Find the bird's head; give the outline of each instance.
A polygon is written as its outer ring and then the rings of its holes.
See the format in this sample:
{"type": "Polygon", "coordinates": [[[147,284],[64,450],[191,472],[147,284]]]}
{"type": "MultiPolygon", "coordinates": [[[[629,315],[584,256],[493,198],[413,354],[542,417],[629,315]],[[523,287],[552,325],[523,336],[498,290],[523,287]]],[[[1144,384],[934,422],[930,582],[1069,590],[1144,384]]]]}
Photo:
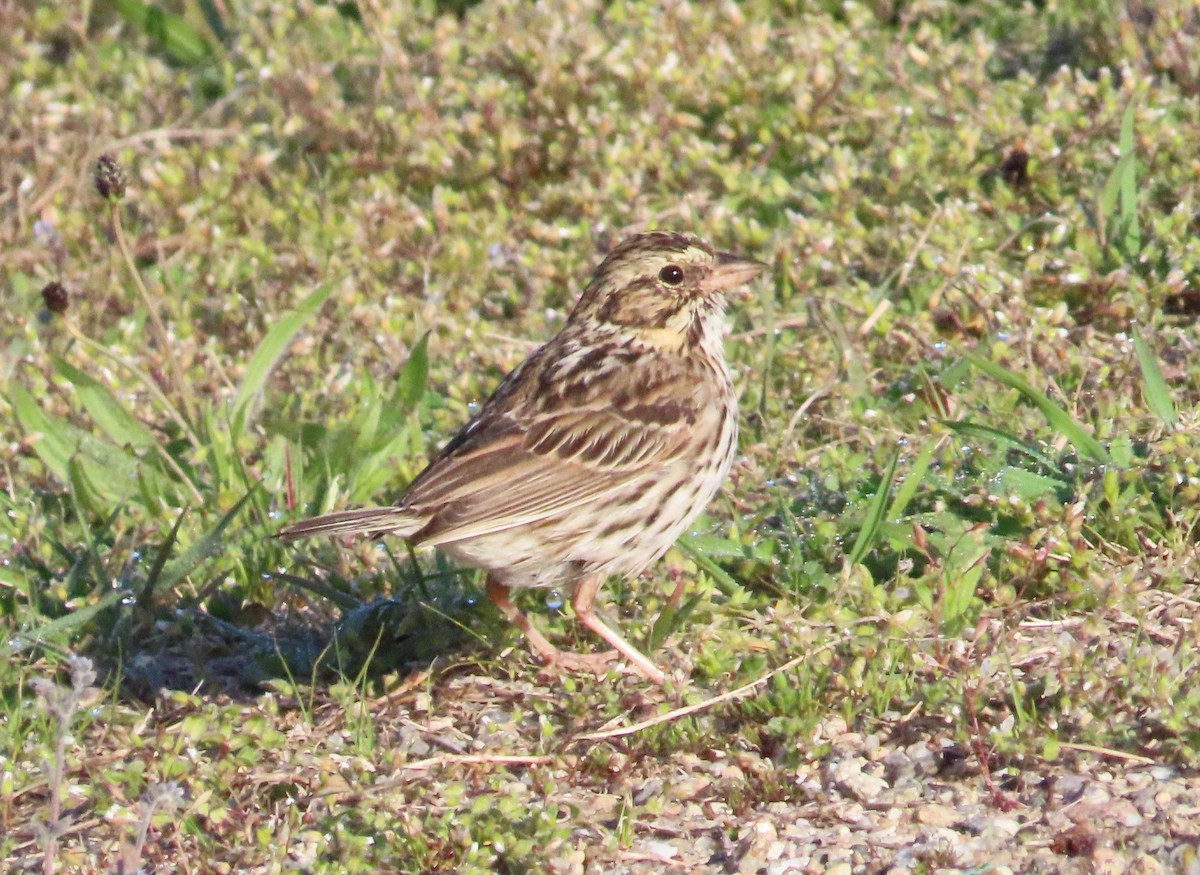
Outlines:
{"type": "Polygon", "coordinates": [[[603,259],[570,318],[574,322],[585,321],[615,328],[655,346],[666,348],[687,348],[708,340],[719,341],[728,298],[767,268],[760,262],[717,251],[697,237],[678,233],[657,231],[635,235],[621,242],[603,259]]]}

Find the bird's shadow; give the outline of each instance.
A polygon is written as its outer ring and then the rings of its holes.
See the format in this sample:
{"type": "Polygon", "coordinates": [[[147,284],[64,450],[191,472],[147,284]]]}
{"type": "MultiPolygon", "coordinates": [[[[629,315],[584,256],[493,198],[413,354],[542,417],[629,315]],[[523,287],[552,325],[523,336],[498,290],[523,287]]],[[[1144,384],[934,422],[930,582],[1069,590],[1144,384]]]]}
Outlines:
{"type": "Polygon", "coordinates": [[[306,574],[278,574],[275,602],[269,606],[234,598],[212,598],[204,606],[180,607],[118,640],[117,647],[93,656],[119,677],[122,693],[150,703],[165,691],[217,691],[235,700],[253,698],[281,681],[302,684],[331,684],[347,678],[362,683],[444,662],[459,660],[475,651],[485,651],[502,639],[505,624],[469,575],[401,580],[389,596],[363,599],[349,593],[375,590],[310,567],[306,574]]]}

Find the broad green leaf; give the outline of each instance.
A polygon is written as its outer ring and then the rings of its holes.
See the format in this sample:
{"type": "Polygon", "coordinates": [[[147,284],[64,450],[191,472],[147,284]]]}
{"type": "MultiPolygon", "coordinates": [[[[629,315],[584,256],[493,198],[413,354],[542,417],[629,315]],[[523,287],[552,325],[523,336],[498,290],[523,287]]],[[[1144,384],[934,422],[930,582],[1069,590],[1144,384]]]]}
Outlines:
{"type": "Polygon", "coordinates": [[[126,450],[86,433],[81,433],[73,459],[79,461],[91,481],[111,499],[122,499],[134,493],[138,488],[139,477],[145,476],[158,485],[157,491],[161,492],[170,488],[151,466],[144,465],[126,450]]]}
{"type": "Polygon", "coordinates": [[[98,480],[94,476],[97,472],[97,466],[90,464],[80,455],[76,454],[70,460],[68,467],[69,481],[74,498],[81,506],[96,515],[106,515],[111,510],[112,504],[120,501],[125,496],[111,481],[102,478],[98,480]]]}
{"type": "Polygon", "coordinates": [[[1109,444],[1109,451],[1116,465],[1121,468],[1128,467],[1134,463],[1135,454],[1133,442],[1129,435],[1124,433],[1115,436],[1109,444]]]}
{"type": "Polygon", "coordinates": [[[8,397],[21,429],[27,437],[37,436],[31,443],[33,450],[54,476],[63,483],[69,480],[69,462],[77,442],[72,440],[72,426],[47,415],[29,393],[20,385],[13,383],[10,388],[8,397]]]}
{"type": "Polygon", "coordinates": [[[54,476],[64,483],[71,483],[85,489],[89,507],[99,513],[103,504],[121,500],[137,489],[139,475],[150,473],[129,453],[74,426],[45,413],[25,389],[13,384],[10,390],[9,398],[18,421],[26,434],[39,436],[32,444],[34,451],[54,476]],[[105,501],[98,505],[94,502],[101,495],[105,501]],[[77,464],[78,470],[72,472],[72,464],[77,464]]]}
{"type": "Polygon", "coordinates": [[[956,627],[956,623],[970,607],[980,579],[985,569],[984,560],[990,552],[989,548],[982,549],[964,568],[959,561],[948,561],[944,572],[945,586],[941,603],[941,618],[943,625],[949,625],[952,629],[956,627]]]}
{"type": "Polygon", "coordinates": [[[1148,407],[1165,425],[1172,426],[1177,425],[1178,417],[1169,388],[1152,350],[1139,333],[1135,330],[1133,334],[1134,349],[1144,381],[1143,393],[1148,407]]]}
{"type": "Polygon", "coordinates": [[[354,457],[359,458],[375,449],[377,436],[379,431],[384,403],[376,392],[372,392],[370,397],[361,402],[352,426],[352,441],[354,457]]]}
{"type": "Polygon", "coordinates": [[[714,536],[694,535],[687,538],[689,545],[703,552],[706,556],[720,558],[731,558],[744,559],[750,555],[746,545],[740,542],[714,536]]]}
{"type": "Polygon", "coordinates": [[[389,442],[375,452],[362,457],[355,463],[348,492],[351,502],[356,503],[369,500],[396,475],[394,460],[406,455],[410,443],[408,431],[401,431],[389,442]]]}
{"type": "Polygon", "coordinates": [[[970,363],[960,358],[955,360],[938,375],[938,379],[942,386],[949,388],[957,387],[961,382],[967,378],[970,373],[970,363]]]}
{"type": "Polygon", "coordinates": [[[398,378],[398,393],[409,409],[418,404],[425,392],[428,376],[428,355],[427,350],[429,334],[427,331],[414,346],[408,360],[403,367],[398,378]]]}
{"type": "Polygon", "coordinates": [[[212,53],[212,47],[202,34],[183,18],[168,12],[159,7],[136,0],[113,0],[114,6],[125,19],[137,27],[153,41],[158,44],[176,61],[185,65],[192,65],[204,60],[212,53]]]}
{"type": "Polygon", "coordinates": [[[921,523],[921,516],[917,515],[912,518],[900,521],[889,515],[889,519],[885,519],[878,527],[877,540],[889,542],[897,552],[904,552],[913,546],[914,535],[913,526],[921,523]]]}
{"type": "Polygon", "coordinates": [[[152,448],[156,442],[154,435],[139,421],[125,409],[108,389],[92,377],[61,359],[54,358],[55,371],[74,386],[85,409],[100,428],[119,446],[130,446],[142,450],[152,448]]]}
{"type": "Polygon", "coordinates": [[[1070,486],[1063,481],[1052,477],[1005,465],[999,472],[993,482],[995,491],[1004,494],[1014,494],[1029,502],[1047,498],[1058,502],[1071,496],[1063,494],[1065,490],[1070,492],[1070,486]]]}
{"type": "Polygon", "coordinates": [[[933,591],[925,580],[919,579],[913,581],[911,585],[913,593],[918,604],[923,608],[928,611],[932,610],[933,604],[933,591]]]}
{"type": "Polygon", "coordinates": [[[1038,408],[1050,425],[1066,438],[1083,455],[1100,464],[1111,464],[1112,460],[1103,446],[1064,410],[1016,374],[976,353],[968,353],[965,357],[974,366],[1003,384],[1017,391],[1038,408]]]}

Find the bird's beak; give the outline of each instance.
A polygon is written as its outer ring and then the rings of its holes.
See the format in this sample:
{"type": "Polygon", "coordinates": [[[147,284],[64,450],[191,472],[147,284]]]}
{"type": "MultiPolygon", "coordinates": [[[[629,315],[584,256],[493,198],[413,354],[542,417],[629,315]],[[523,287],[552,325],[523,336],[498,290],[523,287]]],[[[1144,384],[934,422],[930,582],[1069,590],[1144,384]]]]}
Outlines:
{"type": "MultiPolygon", "coordinates": [[[[703,281],[704,290],[711,293],[728,293],[745,285],[769,268],[767,264],[728,253],[720,252],[717,256],[717,264],[703,281]]],[[[742,295],[748,298],[748,292],[742,295]]]]}

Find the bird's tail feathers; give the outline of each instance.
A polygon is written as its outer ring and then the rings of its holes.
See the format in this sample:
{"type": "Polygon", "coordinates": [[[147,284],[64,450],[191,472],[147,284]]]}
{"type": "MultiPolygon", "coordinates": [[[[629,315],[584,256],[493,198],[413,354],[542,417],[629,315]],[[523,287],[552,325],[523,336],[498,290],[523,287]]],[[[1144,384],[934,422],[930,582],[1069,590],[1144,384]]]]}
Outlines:
{"type": "Polygon", "coordinates": [[[415,533],[427,522],[409,512],[396,507],[378,507],[337,512],[304,520],[281,529],[275,537],[289,541],[321,535],[337,536],[366,535],[372,536],[391,535],[406,537],[415,533]]]}

